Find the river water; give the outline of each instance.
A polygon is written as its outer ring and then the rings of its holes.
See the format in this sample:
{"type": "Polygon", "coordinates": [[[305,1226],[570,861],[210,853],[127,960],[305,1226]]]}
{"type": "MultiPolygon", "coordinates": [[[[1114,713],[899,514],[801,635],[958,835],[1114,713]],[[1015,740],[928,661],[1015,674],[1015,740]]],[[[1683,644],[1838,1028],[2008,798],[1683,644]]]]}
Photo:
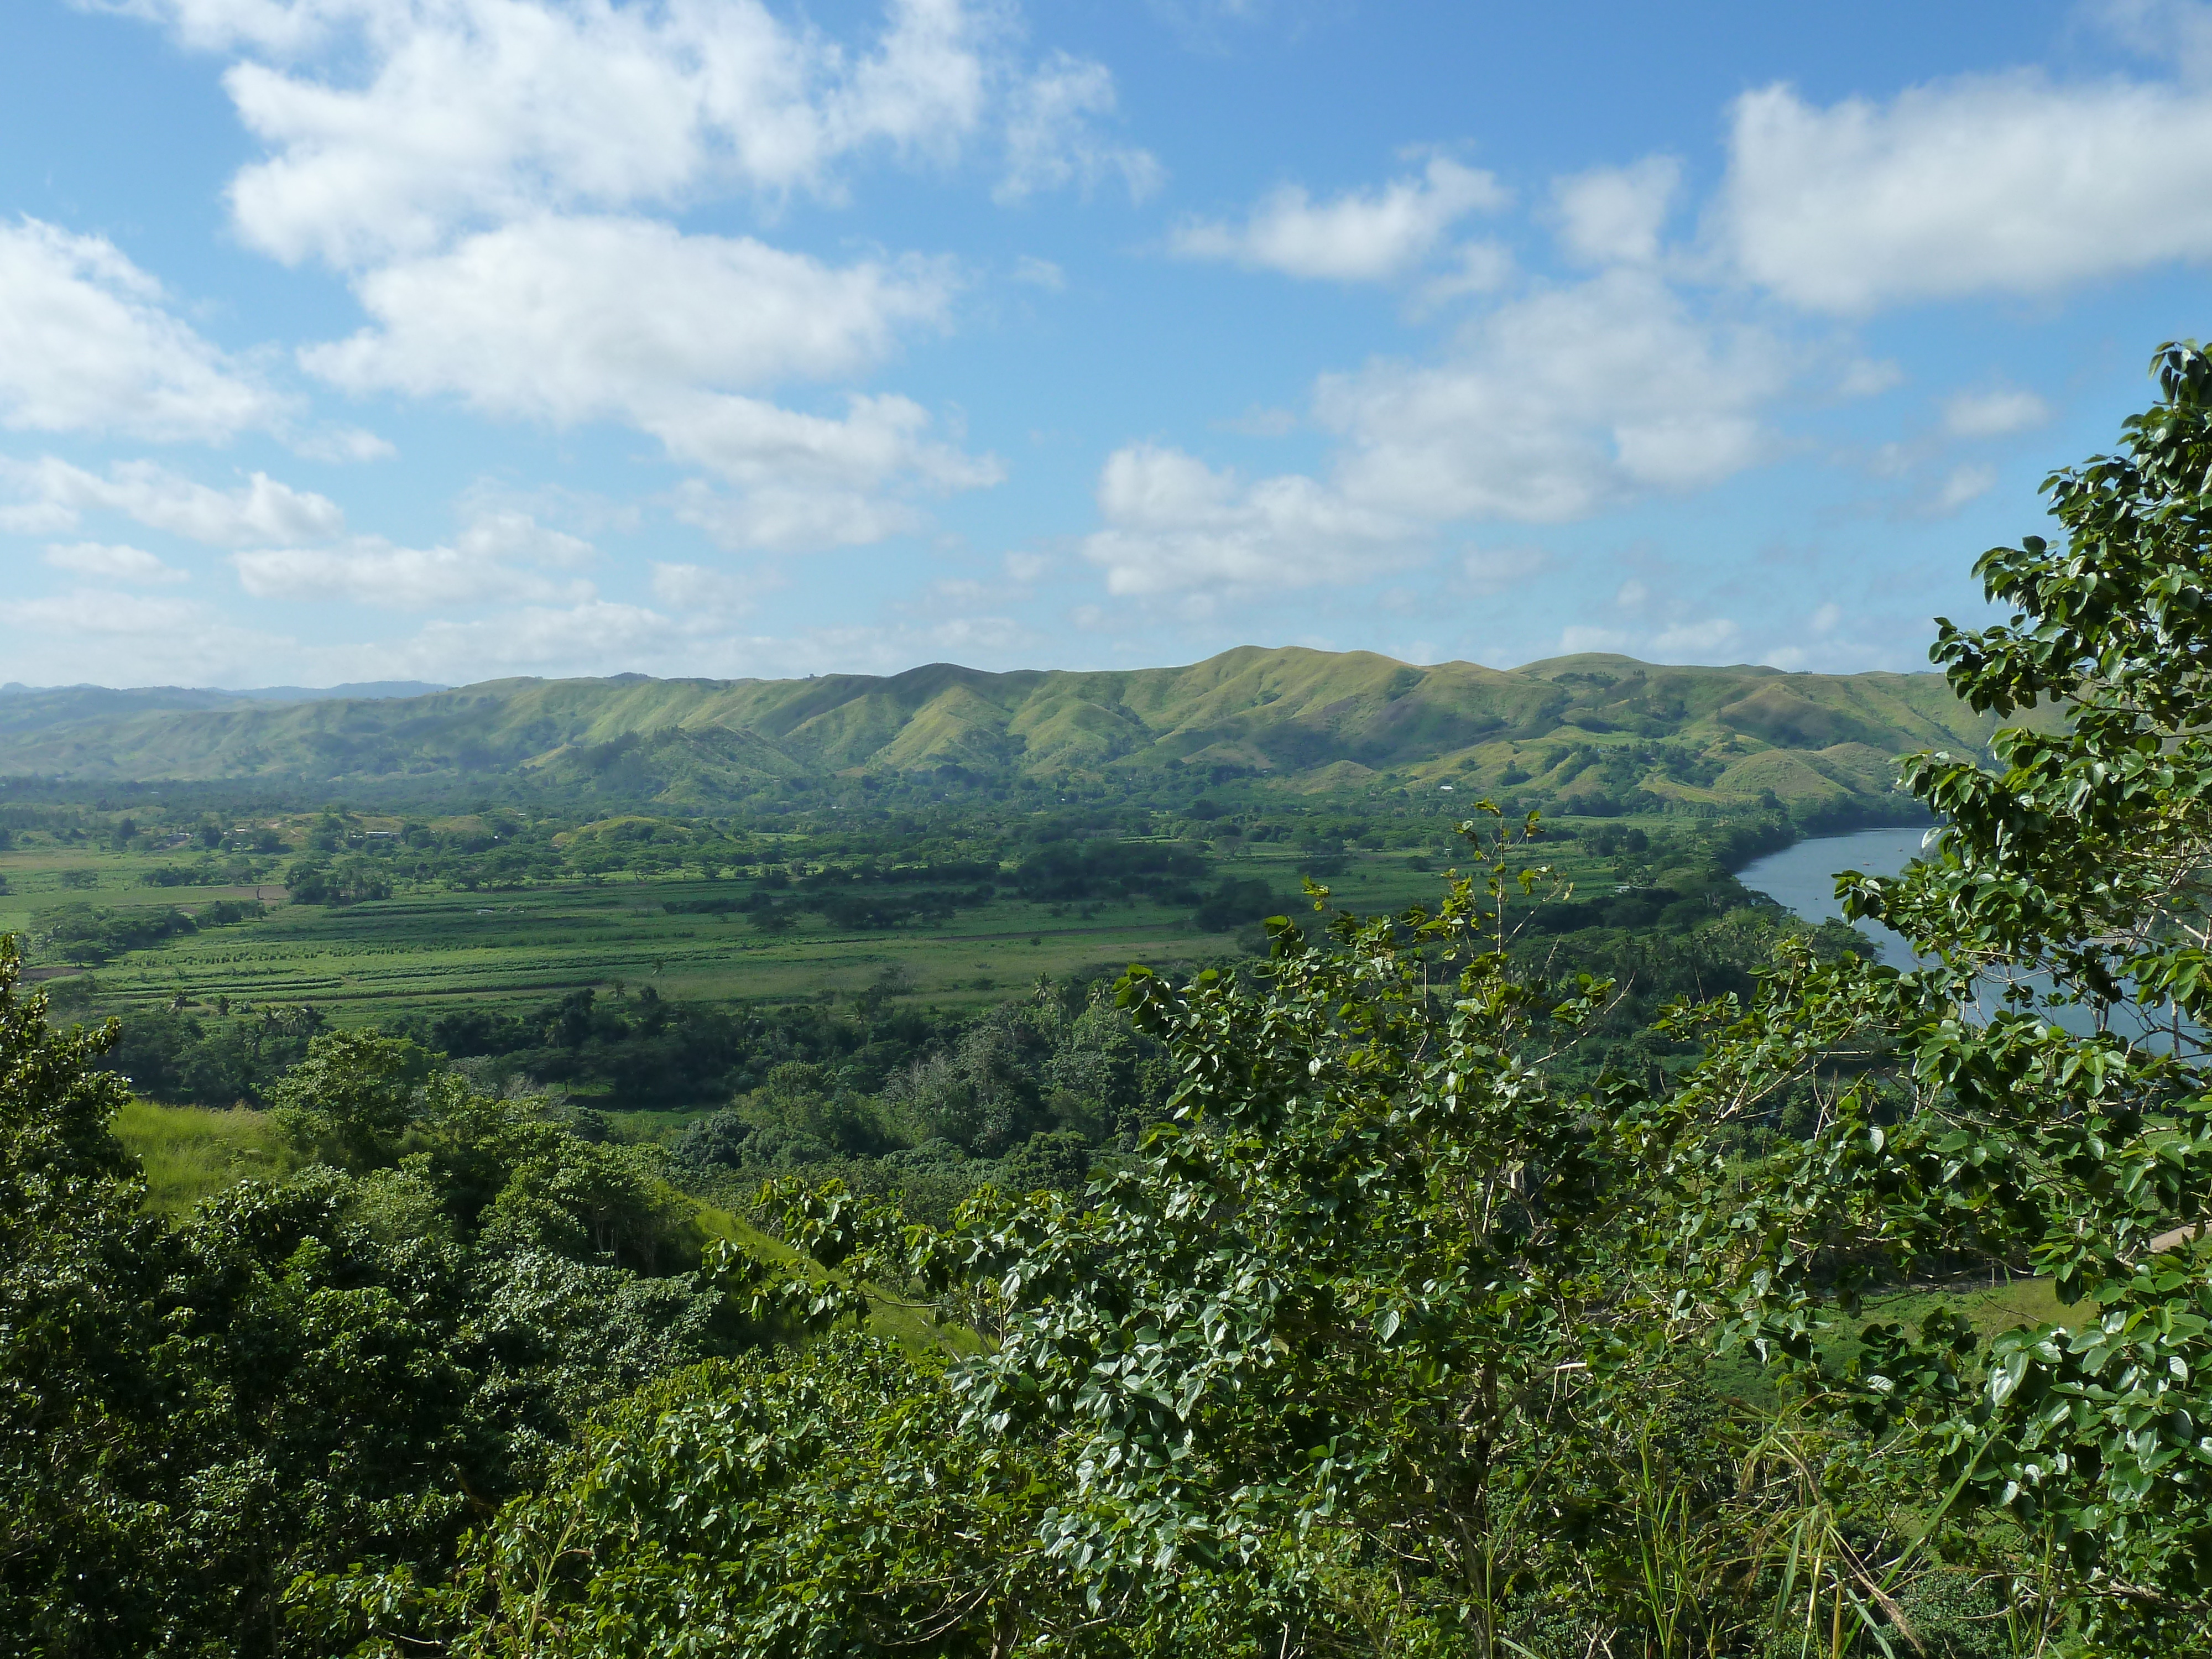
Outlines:
{"type": "MultiPolygon", "coordinates": [[[[1802,841],[1780,852],[1759,859],[1737,873],[1745,887],[1768,895],[1798,916],[1814,923],[1843,917],[1833,891],[1836,873],[1854,868],[1875,876],[1894,876],[1922,852],[1926,827],[1877,829],[1802,841]]],[[[2112,1010],[2111,1030],[2125,1038],[2146,1040],[2154,1048],[2169,1048],[2172,1039],[2162,1031],[2163,1019],[2124,1004],[2112,1010]]],[[[1854,925],[1876,946],[1882,963],[1903,970],[1913,967],[1916,958],[1903,937],[1881,924],[1863,921],[1854,925]]],[[[2087,1009],[2063,1006],[2043,1012],[2056,1025],[2085,1036],[2094,1024],[2087,1009]]],[[[2049,993],[2052,982],[2039,972],[2020,976],[2039,992],[2049,993]]],[[[1984,1006],[2002,1006],[1992,986],[1984,992],[1984,1006]]]]}
{"type": "MultiPolygon", "coordinates": [[[[1834,895],[1835,876],[1852,868],[1881,877],[1894,876],[1922,852],[1926,827],[1877,829],[1800,841],[1783,851],[1760,858],[1738,872],[1738,880],[1746,887],[1769,896],[1793,913],[1812,923],[1844,917],[1834,895]]],[[[1856,924],[1877,947],[1883,963],[1904,969],[1913,966],[1913,953],[1901,936],[1878,923],[1856,924]]]]}

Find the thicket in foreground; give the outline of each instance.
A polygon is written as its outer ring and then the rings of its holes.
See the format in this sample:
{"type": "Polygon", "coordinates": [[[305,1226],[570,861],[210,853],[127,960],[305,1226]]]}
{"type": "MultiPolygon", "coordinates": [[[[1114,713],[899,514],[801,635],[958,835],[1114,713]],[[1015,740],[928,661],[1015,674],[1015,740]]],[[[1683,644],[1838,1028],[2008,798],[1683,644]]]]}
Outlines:
{"type": "Polygon", "coordinates": [[[201,1205],[180,1228],[140,1212],[145,1187],[107,1125],[127,1097],[123,1079],[94,1067],[115,1032],[50,1028],[40,996],[23,993],[12,940],[0,936],[0,1653],[64,1656],[276,1654],[325,1650],[284,1601],[295,1578],[366,1559],[433,1574],[445,1571],[462,1533],[543,1480],[577,1424],[651,1377],[748,1346],[759,1335],[716,1285],[668,1258],[699,1259],[690,1212],[614,1151],[574,1139],[518,1103],[471,1097],[453,1076],[429,1077],[412,1045],[356,1034],[319,1036],[284,1089],[295,1133],[327,1158],[283,1184],[249,1182],[201,1205]]]}

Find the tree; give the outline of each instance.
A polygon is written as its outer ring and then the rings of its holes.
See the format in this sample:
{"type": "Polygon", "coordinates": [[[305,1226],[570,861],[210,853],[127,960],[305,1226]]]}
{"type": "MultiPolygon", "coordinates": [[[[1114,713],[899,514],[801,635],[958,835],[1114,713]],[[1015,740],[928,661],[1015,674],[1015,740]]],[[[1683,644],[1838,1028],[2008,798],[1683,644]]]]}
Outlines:
{"type": "Polygon", "coordinates": [[[1992,550],[1977,565],[1989,596],[2014,608],[2008,622],[1978,631],[1942,622],[1934,653],[1962,699],[2002,717],[2042,708],[2045,717],[1997,732],[1990,764],[1946,752],[1914,757],[1904,780],[1946,823],[1927,857],[1895,880],[1838,878],[1848,913],[1896,927],[1932,962],[1902,976],[1847,957],[1825,967],[1802,956],[1725,1029],[1678,1109],[1679,1121],[1736,1112],[1843,1053],[1881,1048],[1896,1055],[1912,1086],[1909,1109],[1886,1124],[1860,1089],[1832,1088],[1819,1133],[1765,1170],[1735,1210],[1686,1209],[1680,1260],[1706,1259],[1733,1334],[1801,1368],[1832,1291],[1973,1261],[2046,1273],[2068,1306],[2063,1321],[1976,1339],[1953,1321],[1869,1331],[1867,1358],[1832,1397],[1854,1412],[1900,1493],[1941,1494],[1928,1537],[2009,1577],[2022,1611],[2096,1653],[2202,1654],[2212,1640],[2212,1113],[2205,1060],[2212,988],[2207,899],[2212,852],[2212,359],[2184,343],[2154,358],[2160,401],[2124,424],[2121,452],[2055,474],[2045,484],[2064,538],[1992,550]]]}
{"type": "Polygon", "coordinates": [[[140,1213],[143,1182],[106,1126],[127,1099],[124,1079],[98,1066],[117,1029],[53,1030],[41,995],[20,995],[14,939],[0,934],[0,1651],[53,1656],[316,1651],[287,1595],[291,1583],[365,1564],[410,1577],[441,1578],[470,1522],[541,1483],[578,1425],[646,1380],[752,1346],[760,1334],[719,1284],[685,1272],[642,1279],[623,1263],[670,1268],[699,1259],[690,1215],[626,1150],[579,1143],[514,1104],[409,1083],[417,1057],[406,1044],[326,1034],[286,1086],[302,1110],[328,1111],[362,1162],[402,1153],[357,1177],[324,1164],[278,1186],[248,1182],[204,1203],[177,1228],[140,1213]]]}
{"type": "Polygon", "coordinates": [[[950,1290],[994,1345],[951,1378],[971,1431],[1054,1443],[1075,1478],[1044,1516],[1042,1540],[1075,1595],[1118,1602],[1117,1630],[1168,1652],[1202,1626],[1226,1652],[1366,1649],[1383,1627],[1406,1650],[1490,1652],[1539,1612],[1528,1595],[1561,1541],[1579,1535],[1601,1554],[1618,1545],[1628,1511],[1618,1470],[1698,1381],[1667,1355],[1668,1304],[1643,1291],[1636,1273],[1653,1168],[1638,1143],[1607,1131],[1605,1108],[1551,1088],[1544,1064],[1604,1004],[1608,987],[1523,982],[1511,970],[1503,915],[1534,821],[1468,829],[1486,868],[1451,886],[1438,910],[1367,922],[1340,916],[1318,942],[1276,919],[1273,959],[1258,983],[1209,971],[1181,989],[1132,969],[1119,995],[1143,1031],[1170,1048],[1179,1085],[1139,1163],[1076,1205],[1054,1195],[973,1202],[944,1237],[905,1231],[868,1205],[788,1185],[794,1237],[853,1278],[950,1290]]]}

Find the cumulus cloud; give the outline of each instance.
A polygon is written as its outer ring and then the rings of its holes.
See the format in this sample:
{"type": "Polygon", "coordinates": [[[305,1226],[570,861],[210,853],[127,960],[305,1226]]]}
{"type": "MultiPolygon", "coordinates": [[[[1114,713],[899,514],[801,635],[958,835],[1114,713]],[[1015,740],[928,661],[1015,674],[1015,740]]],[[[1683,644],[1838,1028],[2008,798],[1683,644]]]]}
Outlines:
{"type": "Polygon", "coordinates": [[[483,410],[568,422],[629,413],[672,389],[702,385],[750,387],[853,374],[881,359],[902,325],[941,323],[954,285],[945,264],[920,259],[833,268],[744,237],[686,236],[665,223],[637,218],[539,217],[467,238],[452,252],[387,265],[361,278],[356,289],[375,326],[302,353],[309,370],[347,389],[458,393],[483,410]]]}
{"type": "Polygon", "coordinates": [[[932,417],[918,404],[896,395],[854,395],[842,418],[803,414],[744,397],[704,395],[672,400],[639,421],[679,457],[712,468],[741,488],[733,496],[692,479],[676,492],[678,516],[708,530],[724,547],[787,552],[864,544],[919,528],[927,520],[903,492],[916,488],[939,491],[975,488],[995,483],[1004,475],[995,459],[974,457],[928,436],[932,417]]]}
{"type": "Polygon", "coordinates": [[[519,0],[122,0],[112,8],[165,23],[187,46],[237,57],[224,81],[241,119],[270,153],[233,180],[232,211],[246,240],[289,262],[314,258],[351,268],[431,251],[459,229],[546,211],[677,205],[732,190],[836,197],[841,162],[871,151],[942,167],[988,136],[1004,137],[1007,196],[1120,176],[1139,195],[1160,176],[1152,157],[1100,137],[1115,97],[1103,66],[1059,52],[1033,66],[1018,58],[1018,18],[989,0],[892,0],[872,37],[849,42],[756,0],[649,6],[519,0]]]}
{"type": "Polygon", "coordinates": [[[1698,315],[1678,293],[1650,272],[1618,267],[1583,282],[1530,295],[1470,321],[1443,360],[1426,365],[1382,362],[1356,374],[1324,377],[1316,392],[1316,415],[1347,442],[1335,471],[1347,498],[1381,511],[1437,522],[1462,518],[1544,522],[1573,519],[1642,493],[1708,486],[1754,463],[1768,446],[1760,412],[1787,385],[1791,367],[1784,347],[1761,331],[1698,315]]]}
{"type": "Polygon", "coordinates": [[[1469,585],[1478,592],[1488,594],[1504,591],[1544,571],[1553,562],[1548,551],[1540,547],[1522,545],[1484,549],[1470,547],[1462,556],[1462,569],[1469,585]]]}
{"type": "Polygon", "coordinates": [[[398,610],[421,610],[493,601],[562,600],[583,603],[593,597],[591,584],[581,580],[557,581],[460,547],[406,548],[369,537],[335,547],[253,550],[230,556],[243,589],[256,599],[295,601],[334,601],[398,610]]]}
{"type": "Polygon", "coordinates": [[[18,495],[19,505],[0,512],[13,514],[17,529],[40,525],[48,532],[74,527],[84,513],[114,513],[148,526],[210,545],[234,546],[276,542],[306,544],[327,541],[344,533],[344,514],[335,502],[314,492],[298,490],[258,471],[228,490],[205,486],[150,461],[113,463],[104,477],[50,456],[28,464],[0,458],[0,483],[18,495]]]}
{"type": "Polygon", "coordinates": [[[647,664],[662,672],[682,672],[688,665],[672,656],[687,644],[688,632],[672,618],[649,607],[590,598],[567,606],[535,605],[471,619],[432,618],[410,639],[356,648],[351,672],[380,676],[483,677],[532,672],[565,676],[633,672],[647,664]]]}
{"type": "Polygon", "coordinates": [[[1587,653],[1615,653],[1622,651],[1632,643],[1632,637],[1623,631],[1596,626],[1578,624],[1566,626],[1561,632],[1559,648],[1563,654],[1578,654],[1587,653]]]}
{"type": "Polygon", "coordinates": [[[532,515],[511,508],[473,513],[453,543],[425,548],[400,547],[379,538],[355,538],[337,545],[253,549],[231,556],[243,589],[255,598],[298,601],[335,601],[398,610],[416,610],[492,602],[590,602],[595,595],[588,580],[559,580],[523,566],[573,569],[592,560],[597,550],[584,539],[539,525],[532,515]]]}
{"type": "Polygon", "coordinates": [[[1945,428],[1953,435],[1970,439],[2007,435],[2041,426],[2051,419],[2051,409],[2042,398],[2028,391],[2002,388],[1978,393],[1959,393],[1946,401],[1943,410],[1945,428]]]}
{"type": "Polygon", "coordinates": [[[1141,149],[1115,145],[1100,135],[1098,122],[1114,111],[1116,100],[1112,76],[1103,64],[1058,52],[1017,86],[1011,95],[1006,125],[1007,157],[1005,173],[994,195],[1002,202],[1018,202],[1041,191],[1075,185],[1089,190],[1109,177],[1119,179],[1133,202],[1141,202],[1157,191],[1166,175],[1157,158],[1141,149]]]}
{"type": "Polygon", "coordinates": [[[184,35],[216,50],[261,54],[234,64],[224,81],[242,120],[273,154],[239,173],[230,191],[234,213],[246,239],[288,262],[313,257],[349,266],[430,249],[457,227],[555,208],[673,204],[714,188],[830,191],[835,161],[867,145],[942,157],[981,125],[1002,17],[949,0],[895,0],[883,33],[856,52],[747,0],[662,7],[545,4],[529,0],[278,0],[258,7],[170,0],[143,8],[168,13],[184,35]],[[360,42],[368,71],[358,76],[265,58],[307,53],[341,37],[360,42]],[[312,12],[340,27],[302,27],[312,12]]]}
{"type": "Polygon", "coordinates": [[[138,584],[166,584],[187,581],[189,574],[168,565],[154,554],[126,544],[82,543],[49,545],[43,555],[46,564],[82,576],[138,584]]]}
{"type": "Polygon", "coordinates": [[[283,678],[299,663],[295,643],[286,637],[238,626],[213,605],[179,597],[135,593],[88,586],[57,595],[23,599],[0,599],[0,625],[9,639],[9,674],[33,684],[262,685],[283,678]]]}
{"type": "Polygon", "coordinates": [[[1430,258],[1454,223],[1471,213],[1504,206],[1508,194],[1492,174],[1436,156],[1419,176],[1397,179],[1378,191],[1356,191],[1317,203],[1300,185],[1285,185],[1264,198],[1240,224],[1194,219],[1179,225],[1170,236],[1170,249],[1185,258],[1222,260],[1304,278],[1346,282],[1383,281],[1401,275],[1430,258]]]}
{"type": "Polygon", "coordinates": [[[664,223],[634,218],[541,218],[468,237],[453,252],[396,264],[362,276],[357,288],[375,325],[301,355],[309,370],[349,390],[453,394],[485,410],[567,423],[617,419],[658,437],[672,454],[747,488],[746,499],[712,510],[716,533],[730,544],[790,550],[873,541],[921,521],[902,489],[963,489],[997,482],[1000,465],[932,435],[929,411],[896,394],[852,395],[842,417],[792,410],[746,392],[787,381],[850,376],[887,356],[902,325],[941,324],[955,285],[942,262],[916,259],[836,268],[747,239],[684,235],[664,223]]]}
{"type": "Polygon", "coordinates": [[[2212,95],[2194,87],[2115,80],[2069,86],[2027,71],[1945,81],[1910,89],[1885,103],[1856,98],[1822,108],[1782,84],[1743,94],[1732,109],[1729,168],[1716,218],[1721,243],[1742,273],[1795,304],[1820,311],[1861,315],[1890,305],[1987,293],[2040,295],[2167,262],[2212,258],[2212,95]]]}
{"type": "Polygon", "coordinates": [[[721,619],[738,615],[754,608],[756,585],[733,574],[690,563],[655,562],[652,566],[650,588],[656,600],[686,616],[721,619]]]}
{"type": "Polygon", "coordinates": [[[28,218],[0,227],[0,424],[15,430],[116,434],[156,441],[222,441],[246,429],[276,423],[283,416],[283,401],[225,353],[170,313],[161,285],[103,237],[78,234],[28,218]]]}
{"type": "Polygon", "coordinates": [[[562,568],[578,568],[592,561],[597,552],[591,543],[580,538],[540,525],[532,514],[511,509],[483,511],[471,518],[454,544],[462,554],[481,559],[514,558],[562,568]]]}
{"type": "Polygon", "coordinates": [[[1115,452],[1103,469],[1097,495],[1104,527],[1084,542],[1085,556],[1105,568],[1110,592],[1141,596],[1208,587],[1300,586],[1361,580],[1403,565],[1419,553],[1419,532],[1402,521],[1349,501],[1310,479],[1293,475],[1247,482],[1172,448],[1142,443],[1115,452]]]}
{"type": "Polygon", "coordinates": [[[1650,641],[1652,648],[1665,655],[1686,655],[1697,658],[1707,657],[1733,645],[1741,636],[1741,630],[1735,622],[1723,617],[1679,623],[1659,633],[1650,641]]]}
{"type": "Polygon", "coordinates": [[[1680,183],[1680,163],[1670,156],[1652,156],[1626,167],[1594,169],[1556,181],[1553,191],[1562,247],[1574,258],[1588,264],[1647,263],[1657,257],[1661,233],[1680,183]]]}
{"type": "MultiPolygon", "coordinates": [[[[1341,440],[1322,479],[1290,474],[1248,482],[1169,447],[1138,443],[1114,453],[1097,486],[1102,526],[1085,544],[1085,556],[1106,568],[1110,592],[1133,595],[1259,584],[1352,583],[1422,557],[1437,526],[1455,521],[1559,522],[1646,495],[1707,486],[1757,462],[1771,447],[1763,410],[1788,387],[1794,367],[1790,354],[1765,332],[1702,314],[1654,271],[1619,266],[1582,282],[1534,292],[1468,320],[1439,362],[1376,364],[1356,374],[1322,377],[1313,400],[1316,420],[1341,440]]],[[[1497,591],[1532,573],[1543,556],[1532,549],[1476,549],[1462,562],[1466,579],[1480,591],[1497,591]]]]}
{"type": "Polygon", "coordinates": [[[1948,475],[1928,503],[1926,510],[1930,516],[1947,516],[1991,490],[1998,479],[1995,468],[1981,465],[1967,465],[1956,467],[1948,475]]]}

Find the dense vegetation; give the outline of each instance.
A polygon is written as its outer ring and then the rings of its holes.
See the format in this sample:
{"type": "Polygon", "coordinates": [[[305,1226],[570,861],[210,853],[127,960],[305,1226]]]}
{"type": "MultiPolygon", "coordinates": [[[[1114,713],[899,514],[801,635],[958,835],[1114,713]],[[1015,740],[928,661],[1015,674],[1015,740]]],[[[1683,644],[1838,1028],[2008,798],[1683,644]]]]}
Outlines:
{"type": "MultiPolygon", "coordinates": [[[[1425,821],[1315,826],[1301,915],[1206,967],[1047,981],[1018,1001],[932,1010],[888,979],[842,1000],[727,1009],[586,988],[529,1007],[422,1011],[379,1031],[272,1017],[248,1079],[272,1167],[163,1215],[114,1131],[149,1132],[113,1066],[129,1031],[57,1026],[0,947],[0,1638],[35,1653],[1261,1655],[2201,1655],[2212,1650],[2212,1174],[2207,698],[2212,691],[2212,359],[2172,346],[2122,450],[2051,481],[2064,542],[1993,550],[1979,567],[2008,624],[1938,635],[1951,691],[1991,718],[2065,710],[1906,763],[1905,785],[1945,827],[1902,877],[1844,878],[1849,911],[1900,928],[1923,956],[1904,974],[1747,901],[1720,854],[1787,828],[1768,817],[1583,819],[1563,848],[1536,817],[1475,811],[1439,900],[1364,918],[1338,905],[1325,864],[1425,821]],[[567,1086],[647,1091],[672,1069],[720,1099],[646,1146],[567,1086]],[[2011,1273],[2039,1281],[2009,1312],[1942,1292],[2011,1273]]],[[[802,860],[760,858],[744,823],[710,826],[734,850],[674,899],[784,915],[807,896],[989,890],[975,903],[1202,908],[1242,877],[1206,861],[1222,842],[1273,830],[1268,811],[1212,799],[1175,834],[1064,833],[884,855],[871,824],[802,860]]],[[[325,862],[398,860],[335,813],[285,828],[325,862]]],[[[161,1065],[238,1045],[246,1021],[175,1012],[161,1065]]],[[[385,904],[343,891],[288,910],[385,904]]]]}

